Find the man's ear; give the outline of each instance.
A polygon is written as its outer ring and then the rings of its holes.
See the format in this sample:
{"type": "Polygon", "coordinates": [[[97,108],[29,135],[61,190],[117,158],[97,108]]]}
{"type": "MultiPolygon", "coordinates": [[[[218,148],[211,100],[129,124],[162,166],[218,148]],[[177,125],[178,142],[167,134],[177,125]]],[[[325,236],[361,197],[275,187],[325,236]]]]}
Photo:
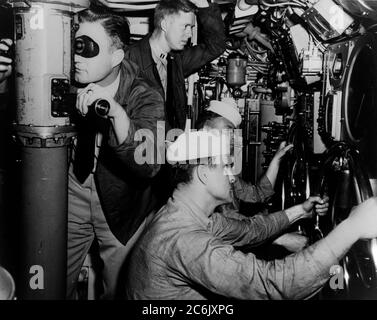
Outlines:
{"type": "Polygon", "coordinates": [[[166,16],[165,18],[161,20],[160,27],[163,32],[166,32],[167,28],[167,26],[168,22],[166,16]]]}
{"type": "Polygon", "coordinates": [[[208,167],[204,165],[198,165],[196,169],[197,176],[200,181],[205,185],[207,184],[208,176],[208,167]]]}
{"type": "Polygon", "coordinates": [[[123,61],[124,57],[125,54],[123,49],[118,49],[114,51],[112,55],[112,66],[113,68],[119,65],[123,61]]]}

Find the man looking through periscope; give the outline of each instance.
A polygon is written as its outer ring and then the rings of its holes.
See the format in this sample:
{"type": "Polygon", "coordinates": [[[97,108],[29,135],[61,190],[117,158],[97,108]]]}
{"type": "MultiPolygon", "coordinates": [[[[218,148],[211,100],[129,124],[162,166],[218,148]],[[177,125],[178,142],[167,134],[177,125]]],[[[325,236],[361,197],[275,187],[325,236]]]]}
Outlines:
{"type": "Polygon", "coordinates": [[[135,149],[141,142],[135,141],[135,132],[140,129],[147,129],[156,134],[157,120],[163,120],[164,114],[162,97],[138,76],[139,71],[137,66],[124,58],[124,51],[128,43],[130,34],[127,19],[117,15],[101,7],[92,7],[78,13],[79,28],[76,33],[75,80],[86,87],[80,89],[77,98],[76,107],[81,117],[77,117],[78,134],[77,143],[73,151],[73,160],[69,173],[68,238],[68,265],[67,296],[73,299],[78,275],[86,255],[94,239],[98,240],[100,255],[104,263],[103,274],[104,293],[103,298],[114,298],[121,266],[133,242],[143,227],[143,222],[148,213],[152,211],[153,203],[143,201],[150,198],[149,179],[157,173],[159,166],[155,162],[151,164],[137,164],[134,157],[135,149]],[[110,106],[106,121],[96,126],[96,119],[91,118],[88,106],[98,99],[106,99],[110,106]],[[85,166],[85,155],[91,154],[92,166],[85,166]]]}
{"type": "MultiPolygon", "coordinates": [[[[77,141],[74,145],[69,169],[68,200],[67,299],[76,299],[76,285],[81,267],[95,237],[98,242],[100,256],[103,262],[102,278],[104,290],[102,298],[111,299],[115,296],[120,269],[127,254],[143,227],[145,218],[152,211],[153,203],[147,201],[150,192],[149,179],[157,173],[159,166],[155,164],[137,164],[134,159],[135,150],[139,143],[134,140],[135,132],[141,128],[156,132],[157,121],[164,119],[163,98],[138,76],[138,66],[124,59],[124,51],[128,43],[130,34],[127,19],[99,7],[92,7],[77,14],[78,29],[75,35],[75,81],[84,88],[78,89],[76,104],[77,113],[72,113],[72,120],[77,126],[77,141]],[[105,99],[110,105],[105,120],[95,116],[88,109],[97,99],[105,99]]],[[[11,73],[11,59],[0,55],[0,90],[5,89],[5,80],[11,73]]],[[[4,38],[0,44],[0,50],[8,51],[12,41],[4,38]]]]}

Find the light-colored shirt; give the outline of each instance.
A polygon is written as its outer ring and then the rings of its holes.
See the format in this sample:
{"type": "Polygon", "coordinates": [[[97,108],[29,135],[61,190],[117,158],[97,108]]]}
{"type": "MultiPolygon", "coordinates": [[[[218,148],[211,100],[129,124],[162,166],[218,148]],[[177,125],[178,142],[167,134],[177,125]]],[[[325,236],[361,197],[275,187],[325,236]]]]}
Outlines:
{"type": "Polygon", "coordinates": [[[151,47],[152,57],[154,61],[155,62],[162,86],[164,90],[165,95],[165,99],[166,99],[167,89],[167,54],[169,54],[165,52],[159,47],[157,42],[153,41],[149,41],[151,47]]]}
{"type": "Polygon", "coordinates": [[[329,278],[330,269],[337,261],[328,244],[318,246],[314,245],[297,254],[288,256],[281,260],[267,261],[259,260],[253,253],[244,253],[235,248],[251,243],[260,243],[285,229],[290,223],[284,211],[268,215],[257,215],[250,218],[234,213],[220,214],[215,212],[209,217],[192,201],[188,200],[181,190],[177,189],[170,200],[155,216],[137,243],[130,258],[126,288],[127,299],[161,299],[165,300],[178,299],[206,299],[220,296],[239,299],[297,299],[306,298],[315,293],[329,278]]]}

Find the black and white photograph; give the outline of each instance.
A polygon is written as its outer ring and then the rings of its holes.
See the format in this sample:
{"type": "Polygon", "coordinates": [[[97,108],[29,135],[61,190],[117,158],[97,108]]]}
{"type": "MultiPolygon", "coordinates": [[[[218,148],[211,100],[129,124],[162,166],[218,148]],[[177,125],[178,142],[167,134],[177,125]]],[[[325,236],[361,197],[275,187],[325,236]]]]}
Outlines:
{"type": "Polygon", "coordinates": [[[135,319],[198,317],[236,319],[244,300],[303,300],[318,303],[325,301],[377,300],[377,0],[0,0],[0,301],[58,300],[99,303],[108,299],[130,307],[135,319]]]}

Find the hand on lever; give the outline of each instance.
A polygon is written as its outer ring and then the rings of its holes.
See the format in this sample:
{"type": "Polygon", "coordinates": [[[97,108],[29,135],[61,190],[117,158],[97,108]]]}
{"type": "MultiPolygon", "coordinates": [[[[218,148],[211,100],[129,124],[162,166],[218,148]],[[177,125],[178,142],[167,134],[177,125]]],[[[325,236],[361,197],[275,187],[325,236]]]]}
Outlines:
{"type": "Polygon", "coordinates": [[[313,209],[315,208],[316,212],[320,215],[324,215],[328,212],[329,203],[328,205],[329,198],[326,196],[322,198],[318,196],[311,196],[303,203],[284,210],[291,224],[300,219],[311,218],[313,215],[313,209]]]}
{"type": "MultiPolygon", "coordinates": [[[[1,39],[0,42],[0,85],[4,83],[7,78],[11,75],[12,71],[12,59],[4,55],[4,52],[6,52],[11,48],[9,47],[13,44],[12,40],[8,39],[1,39]]],[[[0,92],[6,91],[1,87],[5,86],[3,85],[1,86],[0,87],[0,92]]]]}
{"type": "Polygon", "coordinates": [[[121,112],[125,112],[124,110],[114,99],[108,92],[106,89],[98,85],[92,83],[85,87],[86,88],[79,89],[76,101],[76,108],[79,114],[83,116],[87,114],[89,110],[89,106],[91,106],[96,100],[101,99],[107,100],[110,104],[110,108],[108,113],[106,117],[114,118],[121,112]]]}
{"type": "Polygon", "coordinates": [[[327,213],[329,205],[329,197],[327,196],[322,197],[322,198],[318,196],[310,196],[302,205],[304,209],[307,214],[307,218],[308,218],[312,217],[313,213],[313,207],[319,216],[323,216],[327,213]]]}

